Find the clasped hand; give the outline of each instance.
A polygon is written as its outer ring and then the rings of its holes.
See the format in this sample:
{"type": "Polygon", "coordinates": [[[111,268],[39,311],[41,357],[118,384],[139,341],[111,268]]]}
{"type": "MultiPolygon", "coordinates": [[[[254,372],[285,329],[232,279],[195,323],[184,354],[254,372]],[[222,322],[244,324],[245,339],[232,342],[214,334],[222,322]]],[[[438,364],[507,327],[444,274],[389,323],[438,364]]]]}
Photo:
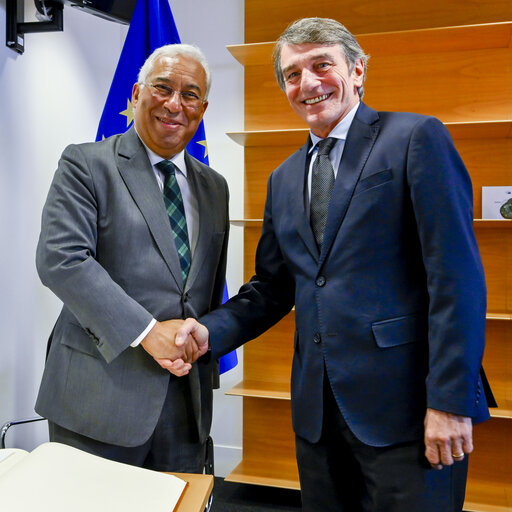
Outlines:
{"type": "Polygon", "coordinates": [[[203,332],[195,334],[196,325],[201,326],[194,320],[195,323],[189,322],[194,319],[187,319],[188,324],[182,320],[169,320],[161,322],[157,321],[151,330],[141,343],[142,347],[149,353],[162,368],[166,369],[177,376],[182,376],[188,374],[194,362],[206,352],[208,348],[208,334],[201,336],[203,332]]]}

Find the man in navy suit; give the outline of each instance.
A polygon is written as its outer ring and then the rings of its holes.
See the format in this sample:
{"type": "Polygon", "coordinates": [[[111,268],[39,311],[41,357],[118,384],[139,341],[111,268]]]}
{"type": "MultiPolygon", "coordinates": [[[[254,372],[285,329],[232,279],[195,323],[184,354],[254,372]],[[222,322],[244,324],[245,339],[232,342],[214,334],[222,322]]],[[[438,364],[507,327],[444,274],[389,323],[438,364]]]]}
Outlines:
{"type": "Polygon", "coordinates": [[[294,111],[306,121],[311,130],[308,142],[274,171],[269,179],[262,233],[257,250],[255,275],[227,304],[197,320],[188,319],[176,338],[191,332],[202,345],[208,338],[215,358],[259,335],[295,307],[296,326],[291,386],[292,412],[304,511],[452,512],[462,510],[467,472],[467,455],[472,451],[472,423],[489,418],[480,372],[484,345],[486,294],[483,268],[473,230],[472,185],[446,128],[435,118],[408,113],[377,112],[361,102],[367,58],[354,36],[335,20],[312,18],[296,21],[280,36],[274,52],[276,76],[294,111]]]}

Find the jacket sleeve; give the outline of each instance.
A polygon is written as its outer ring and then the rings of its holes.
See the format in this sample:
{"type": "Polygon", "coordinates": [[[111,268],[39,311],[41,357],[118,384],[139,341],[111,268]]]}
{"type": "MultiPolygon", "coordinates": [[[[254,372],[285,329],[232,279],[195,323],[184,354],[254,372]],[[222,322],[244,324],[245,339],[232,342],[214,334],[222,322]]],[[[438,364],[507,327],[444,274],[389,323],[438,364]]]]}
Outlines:
{"type": "Polygon", "coordinates": [[[436,118],[424,118],[416,124],[411,136],[407,162],[407,175],[415,218],[420,240],[423,260],[426,271],[429,297],[428,328],[429,354],[429,368],[426,382],[428,407],[465,416],[474,416],[477,410],[479,379],[485,336],[486,290],[483,267],[473,229],[473,198],[470,178],[446,128],[436,118]]]}
{"type": "Polygon", "coordinates": [[[273,229],[272,218],[272,175],[268,182],[267,193],[262,232],[258,245],[256,255],[255,274],[250,281],[241,287],[237,295],[233,297],[225,304],[218,309],[204,316],[200,320],[209,330],[213,356],[217,358],[235,349],[244,343],[259,336],[286,315],[293,308],[295,293],[295,282],[288,270],[282,255],[273,229]]]}
{"type": "Polygon", "coordinates": [[[81,146],[70,146],[63,152],[42,213],[42,226],[36,254],[36,266],[42,282],[53,291],[71,312],[91,338],[106,361],[111,362],[136,339],[152,320],[152,315],[128,295],[109,275],[96,259],[98,204],[93,176],[90,170],[91,166],[81,146]]]}

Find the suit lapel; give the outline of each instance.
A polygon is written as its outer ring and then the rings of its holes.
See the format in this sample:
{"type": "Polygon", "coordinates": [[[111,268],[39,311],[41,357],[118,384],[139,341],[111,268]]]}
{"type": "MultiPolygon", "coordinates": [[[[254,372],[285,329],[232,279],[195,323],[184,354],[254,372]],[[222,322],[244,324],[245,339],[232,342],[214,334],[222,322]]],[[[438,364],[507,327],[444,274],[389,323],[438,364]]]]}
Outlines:
{"type": "Polygon", "coordinates": [[[156,243],[179,289],[184,289],[181,274],[181,269],[167,213],[162,199],[162,195],[144,147],[140,141],[133,127],[121,137],[119,145],[117,166],[122,178],[126,185],[134,201],[141,212],[156,243]]]}
{"type": "Polygon", "coordinates": [[[207,178],[201,168],[187,152],[185,152],[185,160],[187,168],[187,172],[193,192],[197,200],[199,212],[199,230],[197,242],[192,260],[186,288],[190,288],[200,272],[204,261],[208,254],[213,233],[213,216],[217,210],[218,206],[214,204],[214,195],[209,188],[207,178]]]}
{"type": "Polygon", "coordinates": [[[320,260],[320,266],[329,252],[345,216],[356,185],[375,142],[380,126],[377,122],[379,118],[377,112],[361,103],[350,128],[348,134],[333,190],[329,207],[320,260]]]}
{"type": "Polygon", "coordinates": [[[308,250],[316,261],[319,257],[319,253],[309,221],[305,206],[305,196],[306,178],[308,171],[306,167],[307,161],[308,150],[311,144],[310,140],[298,151],[296,161],[290,163],[293,174],[290,179],[292,190],[291,198],[292,198],[291,207],[292,217],[295,222],[297,230],[308,250]],[[296,169],[302,170],[297,177],[296,169]]]}

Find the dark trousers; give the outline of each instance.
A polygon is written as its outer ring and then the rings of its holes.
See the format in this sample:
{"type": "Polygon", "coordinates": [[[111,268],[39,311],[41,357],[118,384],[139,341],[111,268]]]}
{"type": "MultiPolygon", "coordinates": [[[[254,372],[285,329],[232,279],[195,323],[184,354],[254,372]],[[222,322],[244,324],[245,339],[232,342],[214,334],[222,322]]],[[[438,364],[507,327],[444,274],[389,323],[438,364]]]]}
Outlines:
{"type": "Polygon", "coordinates": [[[52,422],[49,422],[50,441],[58,442],[75,447],[92,454],[116,461],[160,471],[202,473],[205,463],[206,443],[200,443],[192,407],[188,382],[188,377],[178,378],[171,377],[165,403],[153,434],[143,445],[135,447],[125,447],[103,443],[68,430],[52,422]]]}
{"type": "Polygon", "coordinates": [[[363,444],[350,431],[335,401],[329,383],[324,389],[324,420],[322,436],[318,443],[310,443],[296,435],[296,451],[300,477],[303,512],[461,512],[463,507],[468,465],[467,455],[463,460],[441,470],[433,470],[424,455],[424,442],[420,441],[385,447],[374,447],[363,444]]]}

